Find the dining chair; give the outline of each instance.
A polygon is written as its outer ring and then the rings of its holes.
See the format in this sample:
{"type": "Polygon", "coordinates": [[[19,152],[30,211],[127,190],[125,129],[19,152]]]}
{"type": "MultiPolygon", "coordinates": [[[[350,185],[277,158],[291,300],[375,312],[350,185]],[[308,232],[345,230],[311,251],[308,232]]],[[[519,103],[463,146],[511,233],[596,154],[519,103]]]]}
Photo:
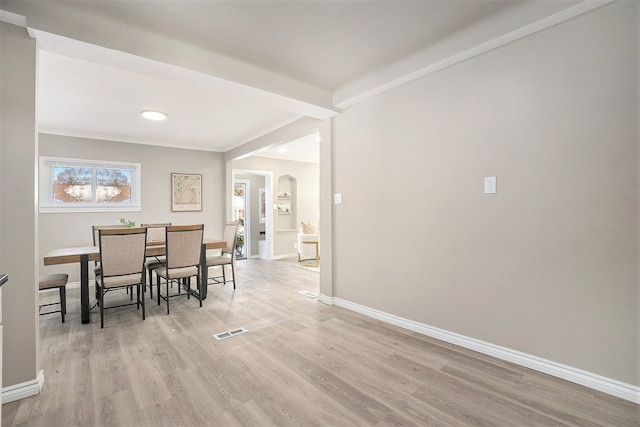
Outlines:
{"type": "MultiPolygon", "coordinates": [[[[147,245],[164,245],[166,236],[166,227],[171,225],[171,223],[157,223],[153,224],[142,224],[139,226],[147,228],[147,245]]],[[[153,257],[148,257],[145,263],[145,267],[148,273],[148,284],[150,292],[150,298],[153,299],[153,272],[156,268],[161,267],[166,260],[166,256],[151,256],[153,257]]]]}
{"type": "Polygon", "coordinates": [[[101,324],[102,329],[104,325],[104,310],[123,306],[136,305],[138,310],[142,305],[142,319],[145,319],[144,295],[141,299],[141,288],[146,284],[145,275],[146,271],[144,267],[145,259],[147,229],[142,227],[137,228],[99,229],[100,264],[101,268],[96,279],[96,285],[98,289],[101,324]],[[136,302],[105,307],[104,298],[107,293],[117,289],[135,287],[136,291],[136,302]]]}
{"type": "Polygon", "coordinates": [[[207,268],[212,267],[220,267],[222,271],[220,276],[210,276],[208,284],[224,284],[228,282],[233,282],[233,288],[236,289],[234,265],[235,259],[235,248],[237,239],[238,221],[230,221],[226,223],[224,231],[224,239],[227,244],[225,248],[221,250],[221,255],[209,256],[206,259],[207,268]],[[226,280],[225,266],[230,266],[232,276],[231,280],[226,280]]]}
{"type": "Polygon", "coordinates": [[[169,299],[179,295],[181,287],[185,287],[188,300],[192,294],[191,287],[191,278],[195,276],[197,281],[197,291],[200,307],[202,307],[202,302],[200,260],[202,248],[204,224],[196,225],[167,226],[165,231],[166,237],[166,260],[163,265],[155,269],[157,281],[157,298],[159,306],[161,298],[167,302],[167,314],[170,314],[169,299]],[[169,284],[176,281],[179,294],[169,295],[169,284]],[[161,289],[161,277],[166,283],[166,294],[162,296],[161,289]]]}
{"type": "MultiPolygon", "coordinates": [[[[99,246],[99,230],[104,229],[121,229],[126,227],[122,224],[110,224],[106,225],[92,225],[92,238],[93,246],[99,246]]],[[[100,262],[95,260],[94,265],[94,276],[96,279],[100,272],[100,262]]],[[[98,288],[96,286],[95,293],[96,300],[99,300],[98,288]]]]}
{"type": "Polygon", "coordinates": [[[109,224],[107,225],[93,225],[92,228],[93,245],[98,247],[99,241],[99,230],[106,229],[121,229],[126,227],[122,224],[109,224]]]}
{"type": "Polygon", "coordinates": [[[66,307],[66,286],[68,279],[68,274],[52,274],[39,278],[39,291],[43,291],[58,288],[59,292],[59,302],[43,304],[39,305],[39,314],[43,315],[61,312],[61,319],[62,323],[65,323],[66,307]],[[50,306],[59,304],[60,308],[59,310],[49,311],[42,313],[40,310],[44,307],[50,306]]]}

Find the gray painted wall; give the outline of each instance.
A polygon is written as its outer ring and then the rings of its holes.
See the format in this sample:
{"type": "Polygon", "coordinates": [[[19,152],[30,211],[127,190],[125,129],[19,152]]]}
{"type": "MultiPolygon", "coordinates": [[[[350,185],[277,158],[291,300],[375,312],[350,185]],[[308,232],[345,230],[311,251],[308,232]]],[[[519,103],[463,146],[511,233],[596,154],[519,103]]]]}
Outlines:
{"type": "Polygon", "coordinates": [[[141,163],[142,210],[138,212],[104,213],[44,213],[39,215],[40,227],[39,233],[40,239],[38,263],[40,267],[40,274],[50,274],[54,272],[68,272],[70,282],[79,282],[79,265],[43,266],[43,257],[54,248],[92,245],[91,225],[116,223],[119,216],[134,220],[137,224],[150,223],[170,222],[175,225],[201,223],[205,224],[205,237],[222,238],[224,224],[226,220],[224,212],[224,163],[222,153],[178,149],[146,145],[41,134],[39,155],[85,159],[134,162],[141,163]],[[171,212],[170,177],[172,172],[202,174],[203,208],[202,212],[171,212]]]}
{"type": "MultiPolygon", "coordinates": [[[[323,261],[334,265],[330,295],[393,314],[639,386],[638,250],[639,240],[638,60],[637,3],[616,2],[595,11],[358,104],[332,121],[331,156],[331,190],[344,193],[345,204],[333,207],[331,228],[333,258],[323,261]],[[498,175],[498,194],[482,195],[482,177],[498,175]],[[393,250],[401,252],[392,266],[389,262],[393,250]]],[[[35,149],[35,44],[22,29],[0,23],[2,90],[2,199],[1,203],[0,269],[12,275],[4,297],[4,387],[35,378],[38,333],[35,301],[36,263],[41,267],[44,243],[37,246],[38,218],[34,211],[35,149]],[[16,180],[21,186],[5,185],[16,180]]],[[[205,218],[222,233],[224,187],[212,178],[212,204],[201,214],[180,214],[174,223],[205,218]]],[[[142,184],[168,188],[168,174],[175,170],[171,153],[138,145],[130,154],[163,162],[156,170],[158,182],[142,184]]],[[[142,201],[147,219],[164,220],[168,211],[168,201],[142,201]],[[146,211],[147,202],[158,203],[157,210],[146,211]]],[[[49,240],[61,239],[48,216],[40,220],[49,240]]],[[[115,143],[97,141],[95,148],[114,155],[115,143]]],[[[221,163],[205,174],[224,180],[221,163]]],[[[265,170],[248,159],[244,169],[265,170]]],[[[150,160],[143,160],[143,177],[150,160]]]]}
{"type": "Polygon", "coordinates": [[[3,307],[2,378],[3,386],[35,380],[38,370],[37,352],[39,337],[39,329],[35,307],[37,282],[36,271],[37,247],[37,230],[35,182],[36,177],[35,160],[37,150],[36,121],[36,64],[37,56],[35,40],[28,37],[27,29],[0,22],[0,101],[1,133],[0,146],[1,160],[2,204],[0,208],[0,272],[9,274],[9,282],[3,286],[2,303],[3,307]]]}
{"type": "Polygon", "coordinates": [[[615,3],[360,103],[334,119],[333,138],[334,191],[344,193],[344,205],[334,206],[334,297],[639,386],[638,356],[638,191],[637,18],[635,1],[615,3]],[[497,176],[498,194],[483,195],[484,176],[497,176]]]}

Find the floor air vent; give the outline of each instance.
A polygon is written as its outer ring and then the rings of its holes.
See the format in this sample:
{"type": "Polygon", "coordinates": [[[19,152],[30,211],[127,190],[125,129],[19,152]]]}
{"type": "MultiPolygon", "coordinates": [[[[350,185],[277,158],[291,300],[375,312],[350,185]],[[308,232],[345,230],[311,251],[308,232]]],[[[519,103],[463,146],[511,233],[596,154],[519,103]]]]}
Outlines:
{"type": "Polygon", "coordinates": [[[300,290],[302,291],[298,291],[298,293],[309,297],[311,298],[315,298],[319,295],[316,293],[315,293],[305,290],[300,290]]]}
{"type": "Polygon", "coordinates": [[[221,333],[215,334],[212,336],[217,340],[222,340],[244,333],[249,331],[243,327],[221,333]]]}

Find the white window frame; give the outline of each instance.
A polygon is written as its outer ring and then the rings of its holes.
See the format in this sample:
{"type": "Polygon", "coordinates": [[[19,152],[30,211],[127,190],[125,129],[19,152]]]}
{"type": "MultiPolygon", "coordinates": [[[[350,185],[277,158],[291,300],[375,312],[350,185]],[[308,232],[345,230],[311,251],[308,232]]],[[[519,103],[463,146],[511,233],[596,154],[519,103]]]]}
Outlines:
{"type": "Polygon", "coordinates": [[[39,164],[39,213],[96,212],[120,212],[141,211],[141,163],[135,163],[64,158],[41,156],[39,164]],[[110,168],[127,169],[131,171],[131,203],[115,203],[110,206],[108,203],[54,203],[54,169],[61,166],[65,167],[110,168]]]}

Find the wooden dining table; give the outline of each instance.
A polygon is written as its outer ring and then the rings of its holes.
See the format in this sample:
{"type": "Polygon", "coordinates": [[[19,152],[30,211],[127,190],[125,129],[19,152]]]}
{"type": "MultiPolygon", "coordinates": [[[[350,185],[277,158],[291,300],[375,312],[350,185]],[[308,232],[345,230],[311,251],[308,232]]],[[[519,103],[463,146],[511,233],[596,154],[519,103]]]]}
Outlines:
{"type": "MultiPolygon", "coordinates": [[[[80,263],[81,315],[81,322],[84,324],[90,322],[89,291],[89,261],[100,261],[100,252],[98,246],[87,246],[83,247],[75,247],[55,249],[48,253],[44,258],[44,266],[76,263],[80,263]]],[[[200,291],[204,300],[207,295],[207,290],[208,270],[206,264],[206,250],[211,249],[221,249],[226,248],[227,244],[225,240],[219,240],[204,238],[203,241],[200,261],[201,281],[201,287],[200,291]]],[[[145,253],[147,257],[156,256],[161,256],[166,254],[166,246],[161,244],[147,245],[145,253]]]]}

